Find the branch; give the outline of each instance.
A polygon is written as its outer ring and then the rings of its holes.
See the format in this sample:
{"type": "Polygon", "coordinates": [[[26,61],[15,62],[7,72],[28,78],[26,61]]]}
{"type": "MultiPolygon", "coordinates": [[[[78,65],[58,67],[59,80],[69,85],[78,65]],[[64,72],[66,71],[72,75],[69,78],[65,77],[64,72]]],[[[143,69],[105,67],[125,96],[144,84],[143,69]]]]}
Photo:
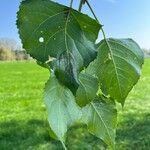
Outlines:
{"type": "Polygon", "coordinates": [[[72,8],[73,2],[73,0],[71,0],[70,3],[70,8],[72,8]]]}
{"type": "Polygon", "coordinates": [[[84,5],[86,1],[87,0],[80,0],[80,3],[78,11],[81,12],[83,4],[84,5]]]}
{"type": "MultiPolygon", "coordinates": [[[[91,6],[89,2],[87,1],[89,0],[84,0],[84,1],[88,6],[92,13],[95,19],[98,23],[100,23],[97,17],[94,12],[94,11],[91,6]]],[[[101,30],[104,38],[106,41],[107,42],[106,36],[104,31],[103,28],[101,30]]]]}

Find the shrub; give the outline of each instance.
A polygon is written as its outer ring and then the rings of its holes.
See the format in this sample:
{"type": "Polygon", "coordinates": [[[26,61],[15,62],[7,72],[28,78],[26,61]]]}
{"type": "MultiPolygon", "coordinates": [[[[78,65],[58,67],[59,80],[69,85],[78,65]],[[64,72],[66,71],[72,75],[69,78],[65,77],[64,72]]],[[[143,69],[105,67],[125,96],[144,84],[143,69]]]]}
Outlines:
{"type": "Polygon", "coordinates": [[[2,47],[0,47],[0,59],[1,61],[8,60],[15,60],[15,55],[10,49],[2,47]]]}

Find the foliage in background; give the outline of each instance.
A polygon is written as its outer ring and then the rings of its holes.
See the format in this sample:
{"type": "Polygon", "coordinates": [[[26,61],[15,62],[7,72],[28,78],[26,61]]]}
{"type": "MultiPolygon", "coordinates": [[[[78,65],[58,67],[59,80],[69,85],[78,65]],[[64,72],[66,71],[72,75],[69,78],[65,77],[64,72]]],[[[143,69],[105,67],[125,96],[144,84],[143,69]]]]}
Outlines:
{"type": "Polygon", "coordinates": [[[0,38],[0,47],[3,47],[12,51],[17,50],[15,49],[20,49],[17,45],[16,41],[14,39],[8,38],[0,38]]]}
{"type": "Polygon", "coordinates": [[[15,40],[7,38],[0,38],[0,61],[7,61],[22,60],[30,60],[31,58],[26,52],[26,51],[21,48],[21,47],[16,44],[15,40]]]}
{"type": "Polygon", "coordinates": [[[144,54],[145,58],[150,57],[150,48],[149,50],[147,49],[143,49],[144,54]]]}
{"type": "Polygon", "coordinates": [[[80,0],[79,11],[72,9],[73,0],[70,1],[70,5],[69,7],[47,0],[26,0],[21,3],[19,11],[17,15],[18,17],[17,24],[21,40],[22,40],[23,46],[30,55],[37,60],[37,63],[44,67],[48,68],[50,72],[50,77],[45,86],[44,92],[45,102],[48,112],[48,119],[51,131],[50,130],[50,135],[56,139],[60,140],[64,148],[67,149],[64,143],[65,143],[67,130],[75,124],[83,124],[87,126],[87,130],[92,134],[103,140],[110,148],[115,149],[115,132],[117,120],[117,116],[116,101],[124,105],[127,96],[139,79],[141,72],[141,68],[144,61],[144,56],[142,51],[136,42],[131,39],[122,39],[106,38],[104,31],[88,1],[89,0],[80,0]],[[87,4],[95,18],[93,19],[86,15],[81,13],[81,9],[84,4],[87,4]],[[97,44],[96,43],[100,30],[103,34],[104,39],[97,44]]]}
{"type": "Polygon", "coordinates": [[[11,50],[3,47],[0,47],[0,59],[1,61],[8,60],[15,60],[15,54],[11,51],[9,51],[11,50]]]}
{"type": "Polygon", "coordinates": [[[0,47],[0,61],[11,61],[18,60],[16,61],[21,60],[29,60],[32,58],[27,54],[26,53],[26,52],[22,50],[18,50],[12,51],[11,50],[6,48],[7,47],[0,47]]]}

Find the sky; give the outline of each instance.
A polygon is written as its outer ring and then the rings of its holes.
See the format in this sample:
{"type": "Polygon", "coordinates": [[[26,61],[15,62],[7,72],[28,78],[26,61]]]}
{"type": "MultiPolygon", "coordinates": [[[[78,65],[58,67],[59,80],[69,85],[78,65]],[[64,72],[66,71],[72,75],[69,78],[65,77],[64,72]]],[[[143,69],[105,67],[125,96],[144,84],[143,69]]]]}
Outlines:
{"type": "MultiPolygon", "coordinates": [[[[89,0],[90,3],[101,24],[105,25],[104,26],[104,29],[107,37],[120,38],[131,38],[135,40],[141,47],[142,48],[150,49],[150,0],[89,0]]],[[[0,38],[10,38],[15,39],[17,43],[21,43],[16,25],[16,12],[18,11],[19,7],[20,0],[0,0],[0,38]]],[[[86,13],[92,17],[92,15],[89,10],[87,6],[83,6],[83,13],[86,13]]],[[[70,1],[71,0],[54,0],[62,4],[69,5],[70,1]]],[[[74,9],[78,8],[79,2],[81,0],[74,0],[74,9]]]]}

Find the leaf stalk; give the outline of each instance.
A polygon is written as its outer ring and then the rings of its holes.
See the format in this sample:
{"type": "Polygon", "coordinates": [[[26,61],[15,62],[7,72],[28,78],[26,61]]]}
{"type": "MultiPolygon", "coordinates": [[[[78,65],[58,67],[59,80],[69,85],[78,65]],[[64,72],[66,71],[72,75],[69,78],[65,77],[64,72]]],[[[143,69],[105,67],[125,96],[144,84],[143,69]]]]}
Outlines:
{"type": "Polygon", "coordinates": [[[79,8],[78,11],[81,12],[83,4],[84,5],[85,4],[86,0],[80,0],[79,8]]]}
{"type": "MultiPolygon", "coordinates": [[[[89,0],[84,0],[87,5],[89,8],[95,19],[99,24],[100,22],[97,17],[95,13],[94,12],[94,11],[91,6],[89,2],[87,1],[89,0]]],[[[107,41],[105,33],[102,27],[101,29],[102,33],[105,40],[107,41]]]]}
{"type": "Polygon", "coordinates": [[[71,0],[70,3],[70,8],[72,8],[73,2],[73,0],[71,0]]]}

